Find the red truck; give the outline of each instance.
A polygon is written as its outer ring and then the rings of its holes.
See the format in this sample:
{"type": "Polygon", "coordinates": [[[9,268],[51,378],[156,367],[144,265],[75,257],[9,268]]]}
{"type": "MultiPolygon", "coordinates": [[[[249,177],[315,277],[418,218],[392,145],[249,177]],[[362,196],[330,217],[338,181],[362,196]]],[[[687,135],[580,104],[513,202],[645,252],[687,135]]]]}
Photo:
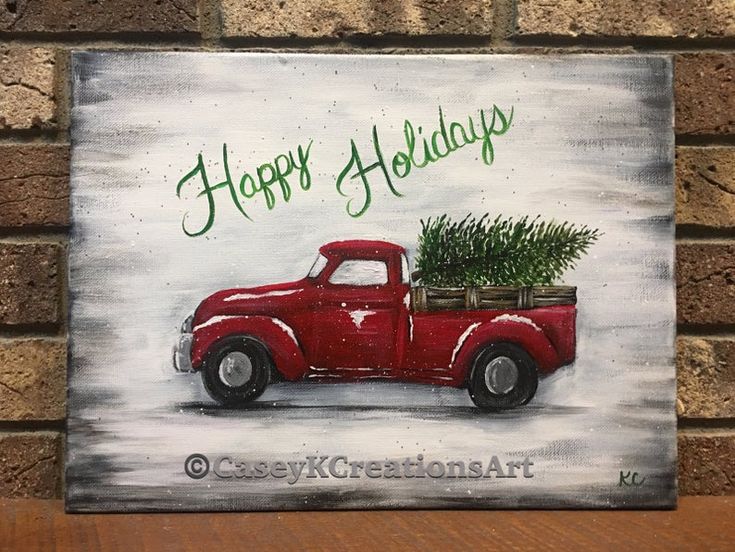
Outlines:
{"type": "Polygon", "coordinates": [[[540,378],[575,360],[575,307],[574,303],[526,308],[472,308],[419,310],[412,300],[410,271],[404,247],[383,241],[352,240],[329,243],[321,247],[316,261],[306,277],[297,281],[251,288],[236,288],[219,291],[206,298],[182,324],[180,337],[174,349],[174,368],[181,372],[201,372],[204,386],[213,399],[226,406],[241,406],[260,396],[271,381],[355,382],[379,379],[467,388],[474,403],[483,410],[494,411],[525,405],[534,395],[540,378]]]}

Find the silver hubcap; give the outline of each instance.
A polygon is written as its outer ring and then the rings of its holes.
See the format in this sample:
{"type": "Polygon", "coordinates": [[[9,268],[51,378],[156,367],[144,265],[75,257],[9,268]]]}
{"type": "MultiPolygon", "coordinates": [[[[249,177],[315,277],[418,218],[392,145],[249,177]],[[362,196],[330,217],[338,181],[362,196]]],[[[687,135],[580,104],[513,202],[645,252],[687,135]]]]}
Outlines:
{"type": "Polygon", "coordinates": [[[511,358],[503,356],[499,356],[490,361],[487,365],[485,371],[485,382],[488,389],[493,393],[497,395],[503,395],[508,393],[515,388],[519,378],[519,373],[517,365],[511,358]]]}
{"type": "Polygon", "coordinates": [[[219,367],[219,378],[224,384],[230,387],[240,387],[246,384],[251,378],[253,370],[252,363],[248,355],[242,352],[235,351],[227,354],[221,361],[219,367]]]}

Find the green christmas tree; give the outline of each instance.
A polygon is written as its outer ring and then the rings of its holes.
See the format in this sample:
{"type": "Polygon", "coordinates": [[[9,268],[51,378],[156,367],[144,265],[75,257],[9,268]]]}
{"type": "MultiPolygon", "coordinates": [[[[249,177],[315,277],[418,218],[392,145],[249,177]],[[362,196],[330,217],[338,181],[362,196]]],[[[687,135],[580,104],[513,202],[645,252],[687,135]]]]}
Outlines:
{"type": "Polygon", "coordinates": [[[568,222],[544,221],[526,216],[519,219],[497,217],[493,220],[488,213],[478,219],[469,215],[457,223],[446,215],[421,221],[422,229],[419,238],[416,266],[422,285],[439,287],[552,285],[566,270],[574,267],[576,262],[600,236],[599,230],[584,226],[580,227],[568,222]]]}

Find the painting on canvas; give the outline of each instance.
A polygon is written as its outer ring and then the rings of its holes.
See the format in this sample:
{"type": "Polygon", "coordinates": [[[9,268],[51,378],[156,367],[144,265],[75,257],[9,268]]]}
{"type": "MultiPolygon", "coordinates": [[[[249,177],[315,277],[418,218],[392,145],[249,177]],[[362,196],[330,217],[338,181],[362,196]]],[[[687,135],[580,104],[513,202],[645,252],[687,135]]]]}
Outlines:
{"type": "Polygon", "coordinates": [[[667,56],[314,55],[310,54],[79,52],[72,56],[72,235],[69,254],[70,342],[66,505],[71,512],[384,508],[656,508],[676,505],[675,377],[674,356],[672,67],[667,56]]]}

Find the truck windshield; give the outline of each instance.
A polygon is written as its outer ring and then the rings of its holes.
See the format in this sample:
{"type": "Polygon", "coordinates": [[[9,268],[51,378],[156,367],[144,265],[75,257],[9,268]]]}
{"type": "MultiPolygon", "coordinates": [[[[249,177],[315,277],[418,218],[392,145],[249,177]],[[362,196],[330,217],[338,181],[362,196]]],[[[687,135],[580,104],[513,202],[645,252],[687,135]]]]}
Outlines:
{"type": "Polygon", "coordinates": [[[326,266],[328,261],[326,257],[320,253],[311,268],[308,274],[308,278],[314,278],[318,277],[321,272],[326,266]]]}

